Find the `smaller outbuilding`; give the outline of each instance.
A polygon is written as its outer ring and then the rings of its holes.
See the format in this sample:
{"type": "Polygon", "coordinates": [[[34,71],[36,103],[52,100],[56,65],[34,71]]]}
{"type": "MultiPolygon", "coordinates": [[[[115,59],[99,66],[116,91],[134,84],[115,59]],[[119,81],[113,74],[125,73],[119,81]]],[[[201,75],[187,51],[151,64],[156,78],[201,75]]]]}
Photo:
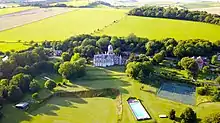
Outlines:
{"type": "Polygon", "coordinates": [[[168,116],[164,114],[159,115],[160,118],[167,118],[168,116]]]}
{"type": "Polygon", "coordinates": [[[28,109],[29,105],[29,103],[27,102],[21,102],[15,105],[15,107],[19,109],[25,110],[28,109]]]}

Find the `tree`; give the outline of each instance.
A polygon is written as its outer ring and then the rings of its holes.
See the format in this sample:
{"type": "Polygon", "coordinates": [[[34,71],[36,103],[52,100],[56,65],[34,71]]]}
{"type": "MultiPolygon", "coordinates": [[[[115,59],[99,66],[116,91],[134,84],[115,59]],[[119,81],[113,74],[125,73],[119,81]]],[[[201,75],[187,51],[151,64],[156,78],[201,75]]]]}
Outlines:
{"type": "Polygon", "coordinates": [[[220,123],[220,113],[213,113],[208,116],[204,118],[203,123],[220,123]]]}
{"type": "Polygon", "coordinates": [[[211,64],[216,64],[217,60],[217,55],[213,55],[211,60],[211,64]]]}
{"type": "Polygon", "coordinates": [[[48,90],[52,90],[56,87],[56,83],[52,80],[47,80],[45,83],[45,88],[50,89],[48,90]]]}
{"type": "Polygon", "coordinates": [[[211,71],[209,69],[211,68],[208,66],[204,66],[202,70],[203,73],[209,73],[211,71]]]}
{"type": "Polygon", "coordinates": [[[216,82],[220,84],[220,76],[218,76],[215,80],[216,82]]]}
{"type": "Polygon", "coordinates": [[[172,109],[169,113],[169,117],[171,120],[175,120],[175,113],[176,113],[174,109],[172,109]]]}
{"type": "Polygon", "coordinates": [[[40,90],[40,85],[39,85],[37,80],[33,80],[30,82],[29,89],[32,93],[34,93],[40,90]]]}
{"type": "MultiPolygon", "coordinates": [[[[73,63],[69,62],[64,62],[64,63],[60,65],[60,67],[58,71],[64,78],[69,78],[74,74],[77,72],[75,71],[77,70],[73,69],[73,63]]],[[[72,62],[72,59],[71,60],[72,62]]]]}
{"type": "Polygon", "coordinates": [[[32,96],[33,99],[37,100],[39,98],[39,94],[37,93],[33,93],[32,96]]]}
{"type": "Polygon", "coordinates": [[[10,85],[12,86],[9,86],[8,91],[8,95],[7,99],[12,102],[15,102],[21,99],[23,95],[22,91],[21,90],[18,86],[14,85],[10,85]]]}
{"type": "Polygon", "coordinates": [[[141,69],[141,63],[139,62],[131,62],[129,63],[128,63],[126,67],[126,71],[125,71],[129,77],[131,77],[135,79],[137,79],[139,73],[141,69]]]}
{"type": "Polygon", "coordinates": [[[21,88],[19,89],[21,89],[23,93],[29,91],[29,86],[32,79],[31,76],[26,74],[21,73],[19,74],[18,74],[12,77],[11,81],[10,79],[10,84],[15,85],[19,87],[21,88]]]}
{"type": "Polygon", "coordinates": [[[165,56],[165,53],[161,51],[161,52],[158,53],[154,55],[153,60],[157,62],[155,63],[159,63],[162,62],[165,56]]]}
{"type": "Polygon", "coordinates": [[[185,57],[181,59],[180,63],[182,67],[183,68],[187,71],[189,75],[193,75],[193,77],[196,77],[198,74],[199,68],[197,63],[193,58],[185,57]]]}
{"type": "Polygon", "coordinates": [[[79,53],[75,53],[71,58],[71,61],[72,63],[76,61],[80,58],[80,54],[79,53]]]}
{"type": "Polygon", "coordinates": [[[100,38],[96,43],[96,44],[100,49],[101,47],[101,50],[102,52],[107,51],[107,48],[109,44],[109,38],[107,37],[103,37],[105,38],[100,38]]]}
{"type": "Polygon", "coordinates": [[[7,79],[1,79],[0,82],[0,86],[8,86],[9,84],[9,80],[7,79]]]}
{"type": "Polygon", "coordinates": [[[181,123],[196,123],[197,119],[196,113],[194,112],[192,108],[186,108],[183,113],[182,113],[180,117],[182,118],[182,119],[181,123]]]}
{"type": "Polygon", "coordinates": [[[70,61],[71,57],[69,54],[70,53],[64,52],[63,52],[61,56],[64,62],[65,61],[70,61]]]}

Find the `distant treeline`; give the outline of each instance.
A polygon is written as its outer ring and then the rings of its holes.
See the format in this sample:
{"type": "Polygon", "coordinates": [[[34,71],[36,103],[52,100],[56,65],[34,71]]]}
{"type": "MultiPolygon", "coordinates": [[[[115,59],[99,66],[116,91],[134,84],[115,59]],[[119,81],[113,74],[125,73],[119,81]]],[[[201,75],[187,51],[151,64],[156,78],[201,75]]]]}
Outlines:
{"type": "Polygon", "coordinates": [[[114,51],[115,53],[123,56],[130,53],[145,54],[151,56],[163,50],[165,50],[166,54],[166,56],[170,56],[180,58],[187,56],[206,56],[213,55],[218,52],[220,52],[220,40],[215,42],[214,43],[208,40],[199,39],[195,39],[185,40],[178,41],[172,38],[167,38],[160,40],[150,40],[146,38],[140,38],[133,34],[131,34],[126,37],[97,36],[87,35],[82,35],[74,36],[64,41],[56,41],[58,42],[50,41],[46,41],[42,43],[43,47],[47,48],[51,48],[59,50],[61,50],[64,52],[69,52],[70,54],[74,53],[78,53],[83,57],[89,59],[93,58],[94,55],[98,53],[102,53],[106,52],[109,44],[113,45],[114,51]]]}
{"type": "Polygon", "coordinates": [[[220,25],[220,15],[207,13],[206,11],[191,11],[184,9],[179,9],[175,7],[176,8],[167,7],[169,8],[154,6],[142,6],[144,7],[136,8],[135,8],[129,11],[128,15],[142,16],[149,17],[167,18],[173,19],[186,20],[194,21],[203,22],[220,25]]]}

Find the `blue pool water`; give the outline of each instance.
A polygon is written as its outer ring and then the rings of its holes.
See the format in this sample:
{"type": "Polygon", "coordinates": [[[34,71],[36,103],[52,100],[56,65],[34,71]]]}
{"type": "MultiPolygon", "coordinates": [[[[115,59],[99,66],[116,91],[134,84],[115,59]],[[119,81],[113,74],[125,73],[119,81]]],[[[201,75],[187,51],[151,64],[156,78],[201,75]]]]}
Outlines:
{"type": "Polygon", "coordinates": [[[134,114],[137,119],[137,120],[146,119],[150,119],[150,117],[148,113],[147,113],[145,109],[142,105],[138,100],[136,100],[134,101],[129,103],[130,106],[134,114]]]}

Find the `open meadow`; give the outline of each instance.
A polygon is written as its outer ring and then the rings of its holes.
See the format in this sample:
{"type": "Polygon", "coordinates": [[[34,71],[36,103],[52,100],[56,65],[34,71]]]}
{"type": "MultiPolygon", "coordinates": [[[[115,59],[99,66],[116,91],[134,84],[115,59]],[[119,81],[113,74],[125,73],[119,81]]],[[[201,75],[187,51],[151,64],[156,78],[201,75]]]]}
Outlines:
{"type": "Polygon", "coordinates": [[[14,50],[14,51],[18,51],[26,49],[30,47],[31,46],[25,45],[22,44],[24,43],[0,43],[0,51],[4,52],[14,50]]]}
{"type": "Polygon", "coordinates": [[[22,11],[27,10],[33,9],[35,7],[17,7],[13,8],[6,8],[0,9],[0,16],[3,15],[13,13],[22,11]]]}
{"type": "MultiPolygon", "coordinates": [[[[123,107],[122,114],[121,123],[141,123],[135,119],[128,105],[126,100],[131,96],[139,98],[153,119],[141,122],[147,123],[151,123],[155,122],[162,123],[173,123],[173,121],[167,118],[163,119],[159,118],[158,115],[163,114],[167,114],[172,109],[176,109],[176,116],[179,117],[181,113],[186,107],[190,107],[194,109],[197,113],[198,118],[201,119],[207,116],[212,113],[220,111],[220,103],[207,103],[201,104],[197,106],[188,105],[161,98],[156,95],[160,85],[144,85],[144,90],[140,90],[140,88],[143,84],[140,83],[132,79],[128,78],[124,72],[124,67],[118,67],[120,66],[105,68],[92,67],[88,66],[87,69],[87,75],[79,79],[72,81],[72,84],[68,82],[68,86],[62,87],[57,87],[56,90],[59,91],[65,90],[66,91],[75,91],[95,89],[110,88],[115,88],[119,89],[122,95],[122,99],[123,107]]],[[[2,110],[6,112],[2,122],[13,123],[16,121],[22,123],[40,123],[38,122],[57,123],[61,122],[70,123],[74,122],[81,123],[87,122],[106,123],[113,123],[117,120],[115,106],[116,105],[114,100],[110,98],[101,98],[97,97],[91,98],[66,98],[53,97],[44,104],[34,111],[25,113],[12,107],[11,105],[8,105],[2,110]],[[12,116],[15,118],[10,118],[12,116]]],[[[55,76],[49,75],[53,80],[57,82],[61,81],[59,76],[55,76]]],[[[40,77],[35,78],[40,80],[40,77]]]]}
{"type": "Polygon", "coordinates": [[[128,10],[106,9],[78,9],[74,11],[73,11],[53,17],[49,18],[29,24],[8,30],[0,32],[0,40],[9,42],[10,41],[16,41],[20,40],[25,41],[29,41],[34,40],[34,41],[55,40],[63,40],[68,38],[71,36],[78,34],[82,34],[87,33],[85,34],[93,33],[95,30],[104,28],[107,25],[111,25],[114,21],[119,20],[123,17],[124,17],[126,11],[128,10]]]}
{"type": "Polygon", "coordinates": [[[133,33],[138,36],[142,37],[146,37],[150,39],[160,39],[169,37],[174,38],[179,40],[184,39],[194,39],[192,38],[207,39],[213,41],[219,40],[220,38],[220,26],[216,25],[209,24],[196,22],[188,21],[177,20],[167,19],[154,18],[144,17],[128,16],[124,18],[119,22],[102,30],[98,33],[95,34],[98,35],[102,35],[104,34],[114,36],[126,36],[130,34],[131,33],[133,33]]]}

